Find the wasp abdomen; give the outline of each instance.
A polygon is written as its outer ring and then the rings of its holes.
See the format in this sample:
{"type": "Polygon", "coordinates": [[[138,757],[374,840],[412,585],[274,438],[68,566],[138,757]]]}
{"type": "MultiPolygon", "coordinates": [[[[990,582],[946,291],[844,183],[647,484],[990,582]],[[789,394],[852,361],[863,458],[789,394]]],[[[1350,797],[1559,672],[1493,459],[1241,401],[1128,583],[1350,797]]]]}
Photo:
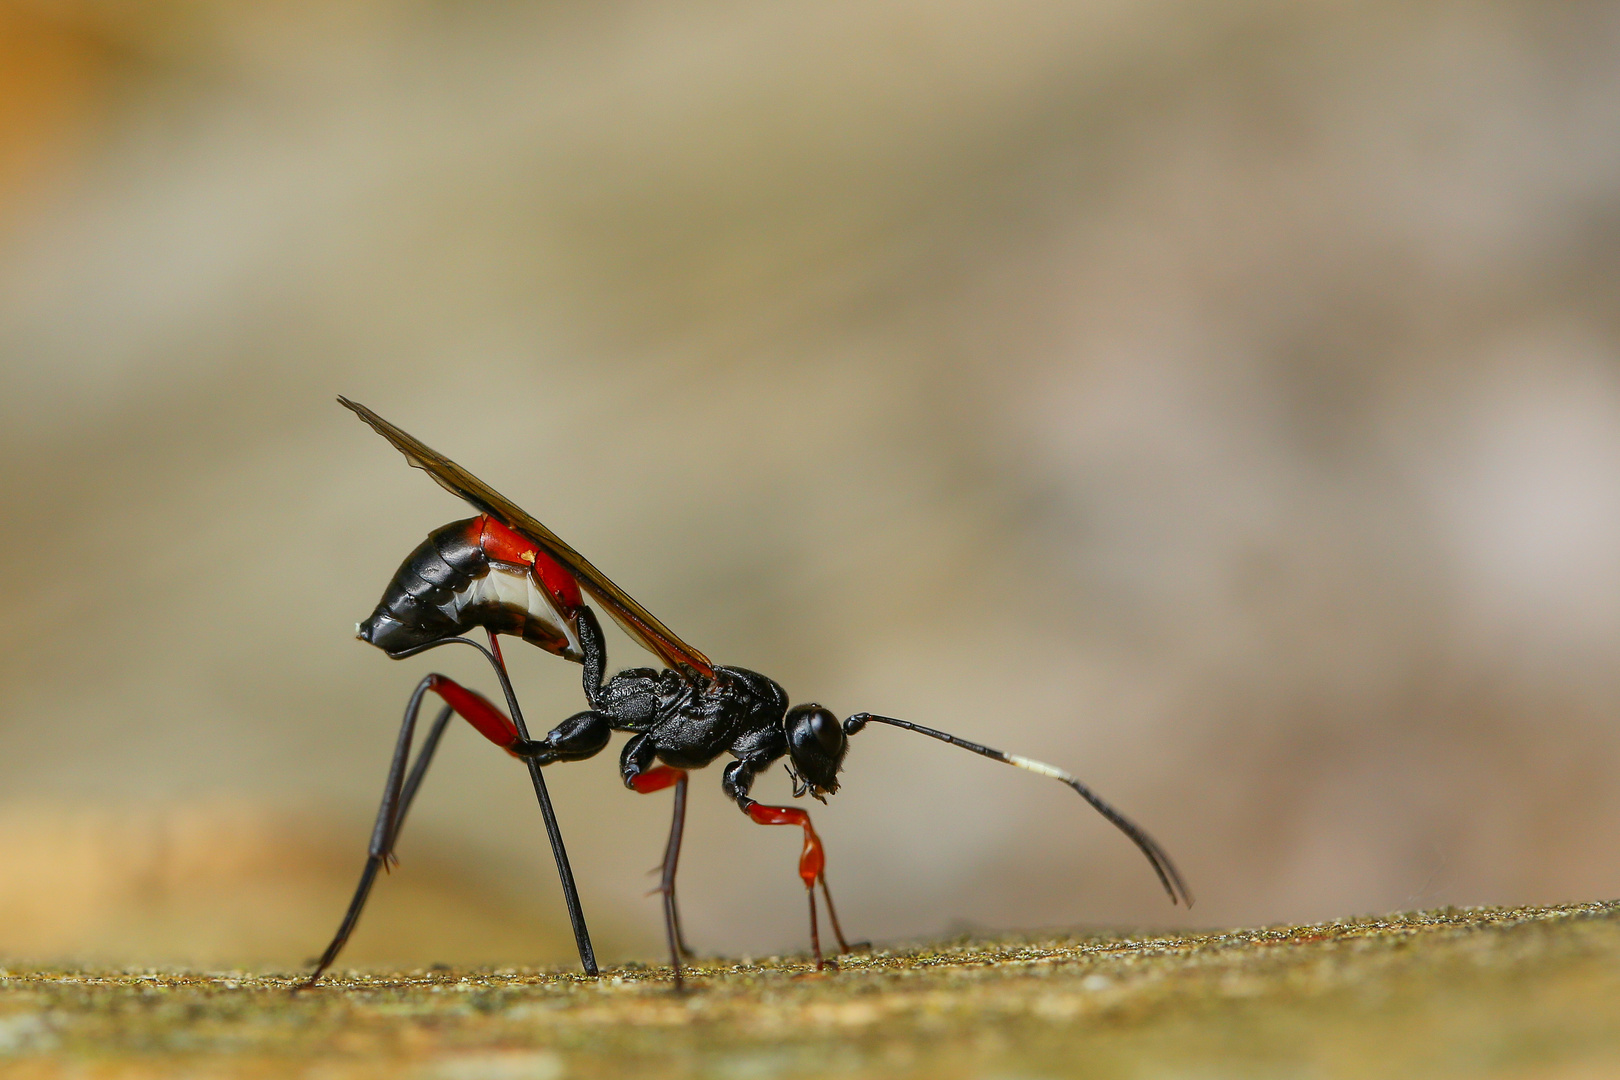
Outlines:
{"type": "Polygon", "coordinates": [[[485,515],[452,523],[434,531],[401,564],[372,615],[357,627],[357,636],[392,655],[478,627],[521,637],[553,653],[576,660],[582,656],[574,623],[581,600],[577,585],[561,566],[530,542],[485,515]]]}

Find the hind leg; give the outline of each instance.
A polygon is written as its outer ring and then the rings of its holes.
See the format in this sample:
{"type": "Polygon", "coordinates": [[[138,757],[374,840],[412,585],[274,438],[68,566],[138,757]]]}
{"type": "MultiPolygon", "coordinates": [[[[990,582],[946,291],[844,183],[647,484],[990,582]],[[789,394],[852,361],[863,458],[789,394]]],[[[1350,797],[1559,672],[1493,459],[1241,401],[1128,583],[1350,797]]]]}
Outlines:
{"type": "Polygon", "coordinates": [[[394,861],[394,849],[406,816],[452,714],[458,714],[491,741],[516,756],[548,762],[581,760],[603,749],[611,734],[600,714],[583,713],[564,721],[539,742],[523,741],[515,724],[487,699],[444,676],[431,673],[419,683],[406,708],[360,881],[338,930],[304,986],[312,986],[331,965],[355,929],[380,869],[387,869],[394,861]],[[410,771],[406,774],[417,718],[424,698],[431,690],[447,702],[436,718],[410,771]]]}
{"type": "Polygon", "coordinates": [[[333,939],[324,951],[304,986],[312,986],[332,964],[356,927],[378,872],[393,862],[393,850],[404,821],[453,711],[452,705],[444,705],[432,724],[414,765],[406,777],[405,768],[410,754],[416,720],[424,697],[434,676],[429,676],[418,685],[407,706],[376,819],[365,865],[356,891],[333,939]]]}

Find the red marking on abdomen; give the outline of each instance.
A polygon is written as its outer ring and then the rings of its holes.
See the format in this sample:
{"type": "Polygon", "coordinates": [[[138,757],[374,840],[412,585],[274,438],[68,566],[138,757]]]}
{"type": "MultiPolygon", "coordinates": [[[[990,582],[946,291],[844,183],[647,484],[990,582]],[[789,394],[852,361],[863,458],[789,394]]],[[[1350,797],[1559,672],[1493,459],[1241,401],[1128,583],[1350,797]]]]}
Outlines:
{"type": "Polygon", "coordinates": [[[797,808],[769,806],[754,802],[748,806],[747,813],[754,822],[764,825],[801,825],[804,830],[804,846],[800,857],[799,873],[807,888],[812,888],[824,870],[825,856],[819,838],[812,827],[809,815],[806,811],[797,808]]]}
{"type": "Polygon", "coordinates": [[[435,674],[430,676],[429,687],[485,737],[499,746],[509,749],[521,739],[514,723],[497,707],[486,698],[446,677],[435,674]]]}
{"type": "Polygon", "coordinates": [[[630,781],[630,785],[637,793],[651,793],[674,785],[686,776],[686,770],[661,765],[638,774],[630,781]]]}
{"type": "Polygon", "coordinates": [[[570,573],[543,550],[523,536],[488,515],[475,519],[481,523],[479,543],[486,556],[493,561],[528,566],[536,579],[557,602],[565,616],[571,616],[581,604],[582,598],[578,583],[570,573]]]}

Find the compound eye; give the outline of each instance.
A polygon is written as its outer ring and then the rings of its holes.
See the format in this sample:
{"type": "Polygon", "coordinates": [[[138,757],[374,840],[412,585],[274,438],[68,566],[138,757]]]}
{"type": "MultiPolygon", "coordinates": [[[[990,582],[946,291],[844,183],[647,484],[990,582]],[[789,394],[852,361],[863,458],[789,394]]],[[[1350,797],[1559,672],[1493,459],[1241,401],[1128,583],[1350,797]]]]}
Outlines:
{"type": "Polygon", "coordinates": [[[843,748],[845,737],[842,728],[837,719],[831,712],[825,709],[817,709],[808,717],[811,731],[818,743],[830,754],[836,755],[843,748]]]}

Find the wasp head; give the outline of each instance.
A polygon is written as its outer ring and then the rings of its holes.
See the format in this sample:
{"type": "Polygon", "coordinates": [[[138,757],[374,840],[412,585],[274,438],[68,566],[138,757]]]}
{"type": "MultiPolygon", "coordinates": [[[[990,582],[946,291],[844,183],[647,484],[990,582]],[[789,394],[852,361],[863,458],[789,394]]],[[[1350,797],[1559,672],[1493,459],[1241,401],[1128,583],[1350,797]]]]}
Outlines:
{"type": "Polygon", "coordinates": [[[830,710],[813,703],[793,707],[785,714],[784,725],[789,745],[790,771],[794,779],[796,796],[807,793],[824,801],[824,795],[836,792],[838,785],[836,777],[847,749],[847,739],[838,720],[830,710]]]}

